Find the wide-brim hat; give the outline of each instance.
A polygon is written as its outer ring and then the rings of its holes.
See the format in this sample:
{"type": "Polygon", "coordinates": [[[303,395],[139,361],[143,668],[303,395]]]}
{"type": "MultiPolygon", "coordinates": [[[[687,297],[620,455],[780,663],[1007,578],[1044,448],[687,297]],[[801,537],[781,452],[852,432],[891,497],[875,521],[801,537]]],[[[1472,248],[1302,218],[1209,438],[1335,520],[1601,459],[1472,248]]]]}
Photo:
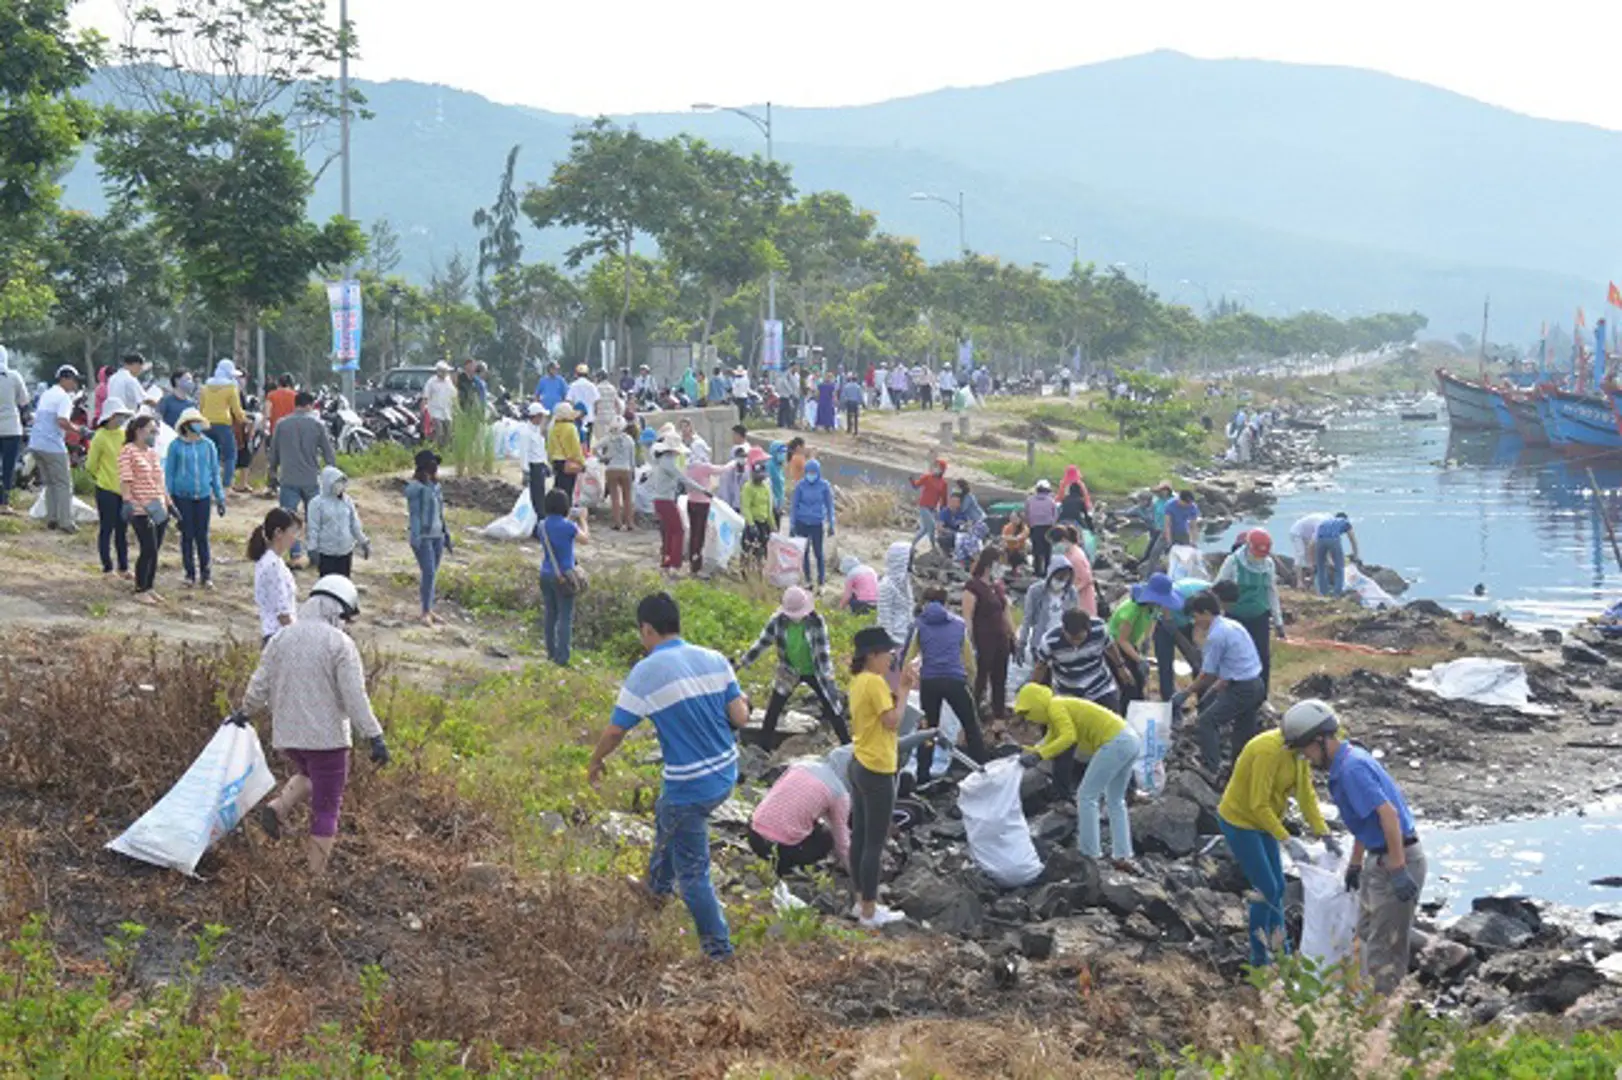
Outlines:
{"type": "Polygon", "coordinates": [[[1051,493],[1052,489],[1051,483],[1047,479],[1043,479],[1036,482],[1033,490],[1038,493],[1051,493]]]}
{"type": "Polygon", "coordinates": [[[854,636],[853,643],[854,658],[860,661],[876,653],[900,649],[900,645],[883,626],[871,626],[858,630],[854,636]]]}
{"type": "Polygon", "coordinates": [[[1162,481],[1155,485],[1155,486],[1152,490],[1159,492],[1170,492],[1174,490],[1172,484],[1168,481],[1162,481]]]}
{"type": "Polygon", "coordinates": [[[435,365],[435,372],[446,373],[451,371],[452,367],[448,361],[440,360],[435,365]]]}
{"type": "Polygon", "coordinates": [[[1133,586],[1131,590],[1131,599],[1141,605],[1148,604],[1166,608],[1174,612],[1180,612],[1184,606],[1183,597],[1176,590],[1169,575],[1159,572],[1151,575],[1147,581],[1133,586]]]}
{"type": "Polygon", "coordinates": [[[655,454],[676,453],[686,453],[687,447],[679,438],[661,437],[651,446],[651,453],[655,454]]]}
{"type": "Polygon", "coordinates": [[[121,404],[109,404],[104,407],[102,414],[97,423],[98,427],[104,426],[110,421],[119,417],[129,418],[134,415],[134,411],[121,404]]]}
{"type": "Polygon", "coordinates": [[[811,614],[814,609],[814,601],[809,592],[795,585],[785,590],[779,610],[787,618],[798,621],[811,614]]]}
{"type": "Polygon", "coordinates": [[[200,424],[204,430],[211,426],[202,413],[196,407],[189,407],[182,411],[174,426],[177,431],[181,430],[191,423],[200,424]]]}
{"type": "Polygon", "coordinates": [[[571,421],[577,418],[577,414],[573,407],[567,401],[559,404],[553,412],[554,420],[567,421],[571,421]]]}

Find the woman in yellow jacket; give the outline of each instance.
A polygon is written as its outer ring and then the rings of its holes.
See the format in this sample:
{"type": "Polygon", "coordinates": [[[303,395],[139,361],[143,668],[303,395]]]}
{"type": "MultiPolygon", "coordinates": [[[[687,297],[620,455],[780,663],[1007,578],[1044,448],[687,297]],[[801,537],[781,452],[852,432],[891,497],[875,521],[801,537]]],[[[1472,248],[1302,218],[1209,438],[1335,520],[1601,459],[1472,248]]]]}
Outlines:
{"type": "Polygon", "coordinates": [[[1280,848],[1284,843],[1295,862],[1309,861],[1305,847],[1284,828],[1282,817],[1292,794],[1305,821],[1337,857],[1341,847],[1329,833],[1318,804],[1307,761],[1287,745],[1283,730],[1274,729],[1255,736],[1243,747],[1218,807],[1219,826],[1246,879],[1262,898],[1249,904],[1250,964],[1258,968],[1271,962],[1275,938],[1287,954],[1283,908],[1285,887],[1280,848]]]}
{"type": "Polygon", "coordinates": [[[245,491],[245,487],[233,485],[237,460],[237,428],[246,423],[246,415],[243,409],[237,370],[230,359],[221,359],[216,366],[214,373],[200,390],[198,408],[209,425],[204,432],[216,445],[221,463],[222,488],[240,492],[245,491]]]}
{"type": "Polygon", "coordinates": [[[1078,753],[1090,759],[1077,789],[1079,849],[1083,855],[1095,859],[1102,858],[1098,803],[1104,801],[1110,823],[1111,851],[1117,864],[1133,858],[1130,822],[1125,799],[1135,762],[1141,750],[1140,740],[1120,716],[1095,703],[1077,698],[1056,696],[1050,687],[1029,683],[1020,690],[1015,703],[1015,716],[1047,729],[1043,742],[1021,754],[1021,764],[1030,769],[1043,760],[1054,760],[1054,778],[1067,790],[1073,779],[1074,760],[1078,753]]]}
{"type": "Polygon", "coordinates": [[[133,414],[127,406],[117,404],[104,407],[88,451],[86,467],[95,484],[96,507],[99,521],[98,550],[104,575],[114,573],[113,555],[116,548],[118,575],[125,579],[131,579],[128,555],[128,525],[123,515],[123,503],[118,463],[118,456],[125,443],[124,426],[133,414]]]}
{"type": "Polygon", "coordinates": [[[554,411],[547,439],[547,456],[552,462],[555,488],[566,492],[574,502],[577,477],[584,469],[585,460],[578,427],[576,423],[578,414],[569,402],[562,402],[554,411]]]}

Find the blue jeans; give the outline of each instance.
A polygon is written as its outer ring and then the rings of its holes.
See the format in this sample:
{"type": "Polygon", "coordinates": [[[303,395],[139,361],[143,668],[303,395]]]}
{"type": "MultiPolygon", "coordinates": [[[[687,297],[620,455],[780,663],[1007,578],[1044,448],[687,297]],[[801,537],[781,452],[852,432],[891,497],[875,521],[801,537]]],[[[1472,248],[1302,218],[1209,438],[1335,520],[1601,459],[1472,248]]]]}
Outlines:
{"type": "MultiPolygon", "coordinates": [[[[297,512],[307,524],[308,518],[308,504],[318,493],[318,489],[294,485],[282,484],[278,487],[278,504],[282,509],[297,512]]],[[[290,556],[295,559],[303,557],[305,550],[302,538],[294,543],[290,556]]]]}
{"type": "MultiPolygon", "coordinates": [[[[935,509],[919,506],[917,510],[918,518],[918,529],[912,540],[914,546],[920,538],[928,538],[933,546],[938,550],[939,546],[936,540],[936,533],[938,525],[937,515],[935,509]]],[[[1041,572],[1045,573],[1046,567],[1039,568],[1041,572]]]]}
{"type": "Polygon", "coordinates": [[[1285,885],[1279,842],[1267,832],[1234,826],[1219,816],[1219,825],[1230,849],[1246,878],[1262,899],[1249,904],[1250,964],[1255,967],[1271,964],[1275,941],[1283,955],[1290,952],[1285,927],[1283,906],[1285,885]]]}
{"type": "Polygon", "coordinates": [[[1315,577],[1316,590],[1320,596],[1339,596],[1344,592],[1345,572],[1345,558],[1339,537],[1332,540],[1319,540],[1316,544],[1315,577]]]}
{"type": "Polygon", "coordinates": [[[704,803],[672,805],[661,796],[655,807],[656,833],[649,863],[648,888],[656,895],[670,895],[678,891],[693,918],[703,952],[711,958],[722,959],[733,955],[728,925],[711,882],[708,828],[710,815],[725,799],[704,803]]]}
{"type": "Polygon", "coordinates": [[[205,430],[205,434],[213,441],[219,453],[222,475],[222,486],[227,489],[231,488],[233,482],[237,457],[237,445],[235,433],[230,425],[212,425],[205,430]]]}
{"type": "Polygon", "coordinates": [[[1126,804],[1126,794],[1133,774],[1133,766],[1141,747],[1136,733],[1128,728],[1107,742],[1092,756],[1077,790],[1079,849],[1083,855],[1096,859],[1102,856],[1098,804],[1102,800],[1105,804],[1110,824],[1112,857],[1125,860],[1133,856],[1130,821],[1126,804]]]}
{"type": "Polygon", "coordinates": [[[412,545],[421,572],[419,588],[422,614],[432,613],[435,597],[435,582],[437,570],[444,553],[444,539],[439,537],[421,539],[412,545]]]}
{"type": "Polygon", "coordinates": [[[792,536],[803,537],[808,540],[807,548],[802,560],[803,574],[807,581],[811,581],[811,559],[814,554],[817,568],[816,582],[819,586],[825,583],[825,571],[823,547],[824,527],[821,523],[809,524],[796,522],[792,526],[792,536]]]}
{"type": "Polygon", "coordinates": [[[185,576],[188,582],[195,582],[200,578],[205,583],[211,580],[210,519],[212,504],[209,498],[193,499],[176,496],[174,500],[177,509],[182,557],[185,576]]]}
{"type": "Polygon", "coordinates": [[[571,654],[572,622],[576,597],[572,594],[564,595],[557,587],[557,578],[544,574],[539,577],[544,606],[544,634],[548,658],[560,666],[568,667],[571,654]]]}

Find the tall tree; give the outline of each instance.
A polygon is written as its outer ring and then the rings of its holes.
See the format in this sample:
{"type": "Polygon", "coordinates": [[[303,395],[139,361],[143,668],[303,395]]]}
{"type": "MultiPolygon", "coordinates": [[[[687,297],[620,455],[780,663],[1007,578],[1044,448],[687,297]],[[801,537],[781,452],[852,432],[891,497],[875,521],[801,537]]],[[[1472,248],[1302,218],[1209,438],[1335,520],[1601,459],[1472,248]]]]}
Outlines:
{"type": "Polygon", "coordinates": [[[487,357],[491,367],[504,376],[522,379],[527,338],[522,325],[522,312],[517,293],[521,283],[518,273],[522,265],[523,243],[518,226],[520,212],[518,196],[514,187],[516,163],[521,148],[515,144],[508,153],[495,204],[476,210],[472,224],[483,231],[478,248],[476,292],[480,308],[494,322],[495,332],[487,357]]]}
{"type": "Polygon", "coordinates": [[[50,225],[59,195],[58,177],[94,126],[95,112],[71,93],[85,82],[101,54],[102,39],[93,33],[71,31],[68,18],[69,0],[0,0],[0,325],[43,317],[53,298],[42,262],[42,241],[50,225]]]}
{"type": "Polygon", "coordinates": [[[96,350],[116,332],[148,320],[157,309],[168,306],[171,269],[164,258],[161,245],[151,228],[135,224],[128,208],[115,207],[103,218],[77,211],[61,215],[52,247],[52,276],[55,295],[52,317],[57,326],[77,336],[86,370],[93,368],[96,350]]]}

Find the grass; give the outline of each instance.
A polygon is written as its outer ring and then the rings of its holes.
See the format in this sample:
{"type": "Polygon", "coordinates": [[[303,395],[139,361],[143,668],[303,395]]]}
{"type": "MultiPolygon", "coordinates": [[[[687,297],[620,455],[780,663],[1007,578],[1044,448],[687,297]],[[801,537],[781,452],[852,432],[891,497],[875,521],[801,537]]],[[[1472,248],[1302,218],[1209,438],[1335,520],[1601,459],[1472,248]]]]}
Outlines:
{"type": "Polygon", "coordinates": [[[496,452],[491,428],[482,409],[464,410],[459,408],[451,429],[451,438],[444,452],[446,462],[455,468],[458,476],[485,476],[495,472],[496,452]]]}
{"type": "Polygon", "coordinates": [[[414,449],[397,443],[389,442],[377,442],[360,454],[340,454],[337,459],[338,467],[352,479],[381,475],[408,473],[414,468],[414,449]]]}
{"type": "Polygon", "coordinates": [[[1037,452],[1035,466],[1027,465],[1024,460],[989,460],[980,467],[1017,487],[1027,488],[1041,478],[1057,484],[1068,465],[1075,464],[1083,474],[1090,490],[1095,494],[1124,494],[1152,484],[1170,475],[1174,467],[1174,461],[1166,455],[1126,443],[1100,440],[1088,440],[1084,442],[1063,442],[1055,449],[1037,452]]]}

